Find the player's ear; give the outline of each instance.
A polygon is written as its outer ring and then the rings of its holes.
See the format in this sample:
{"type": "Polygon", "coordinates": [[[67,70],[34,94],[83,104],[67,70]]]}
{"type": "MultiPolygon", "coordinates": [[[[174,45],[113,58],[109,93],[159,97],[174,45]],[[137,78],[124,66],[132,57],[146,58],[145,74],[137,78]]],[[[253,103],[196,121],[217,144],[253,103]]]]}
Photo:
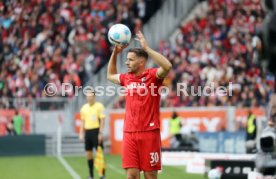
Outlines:
{"type": "Polygon", "coordinates": [[[140,66],[143,66],[144,64],[143,60],[140,61],[140,66]]]}
{"type": "Polygon", "coordinates": [[[146,60],[143,58],[140,59],[140,64],[143,65],[145,65],[146,64],[146,60]]]}

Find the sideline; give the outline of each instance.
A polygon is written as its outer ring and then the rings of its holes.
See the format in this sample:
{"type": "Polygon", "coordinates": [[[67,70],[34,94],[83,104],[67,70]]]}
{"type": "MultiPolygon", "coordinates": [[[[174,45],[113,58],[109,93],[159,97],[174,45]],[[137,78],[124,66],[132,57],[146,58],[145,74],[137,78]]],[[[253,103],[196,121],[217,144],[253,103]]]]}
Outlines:
{"type": "Polygon", "coordinates": [[[70,174],[73,178],[74,179],[81,179],[81,178],[73,169],[66,161],[62,156],[57,156],[57,158],[63,166],[70,174]]]}

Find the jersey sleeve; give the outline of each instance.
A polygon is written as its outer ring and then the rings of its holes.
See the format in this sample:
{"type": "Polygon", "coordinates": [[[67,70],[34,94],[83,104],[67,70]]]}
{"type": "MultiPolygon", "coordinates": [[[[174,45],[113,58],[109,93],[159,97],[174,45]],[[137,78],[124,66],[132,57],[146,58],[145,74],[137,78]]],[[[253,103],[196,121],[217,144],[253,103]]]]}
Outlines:
{"type": "Polygon", "coordinates": [[[157,72],[158,68],[151,68],[150,70],[150,74],[153,78],[155,82],[161,86],[163,84],[163,80],[165,79],[161,79],[157,77],[157,72]]]}
{"type": "Polygon", "coordinates": [[[103,105],[103,104],[100,103],[98,107],[98,115],[100,116],[98,116],[101,120],[105,118],[105,114],[104,113],[105,109],[103,105]]]}
{"type": "Polygon", "coordinates": [[[123,86],[125,86],[125,80],[126,74],[119,74],[120,85],[123,86]]]}

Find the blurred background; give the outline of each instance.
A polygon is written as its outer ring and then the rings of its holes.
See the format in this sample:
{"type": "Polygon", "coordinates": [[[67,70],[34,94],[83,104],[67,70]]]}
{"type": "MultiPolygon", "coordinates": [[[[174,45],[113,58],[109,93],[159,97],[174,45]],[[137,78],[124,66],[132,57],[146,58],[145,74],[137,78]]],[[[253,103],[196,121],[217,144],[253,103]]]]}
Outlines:
{"type": "MultiPolygon", "coordinates": [[[[163,171],[159,174],[161,179],[170,177],[175,179],[190,178],[208,178],[209,169],[218,168],[222,178],[247,178],[249,172],[259,169],[255,163],[260,138],[269,121],[269,102],[274,92],[275,81],[276,33],[276,0],[98,0],[1,0],[0,5],[0,178],[6,179],[67,178],[84,178],[87,174],[84,144],[79,141],[78,134],[80,125],[79,110],[86,101],[81,89],[75,87],[96,86],[114,86],[106,80],[106,65],[113,49],[107,38],[108,29],[114,24],[121,23],[129,26],[133,37],[137,31],[142,30],[150,46],[168,58],[174,67],[163,83],[170,91],[161,94],[161,126],[163,171]],[[188,89],[194,88],[197,93],[203,92],[204,87],[225,87],[230,95],[191,95],[193,91],[187,90],[189,95],[179,94],[177,88],[179,83],[187,85],[188,89]],[[44,89],[48,83],[54,84],[56,93],[52,95],[47,94],[44,89]],[[72,84],[75,88],[63,90],[63,83],[72,84]]],[[[114,179],[126,177],[120,161],[125,102],[124,96],[96,96],[97,101],[102,102],[106,108],[106,120],[104,132],[104,143],[107,162],[107,178],[114,179]]],[[[118,58],[118,71],[125,73],[124,62],[126,51],[118,58]]],[[[139,46],[133,39],[129,47],[139,46]]],[[[148,67],[156,67],[149,59],[148,67]]],[[[276,175],[273,169],[271,175],[276,175]]],[[[275,126],[272,120],[271,126],[275,126]]]]}

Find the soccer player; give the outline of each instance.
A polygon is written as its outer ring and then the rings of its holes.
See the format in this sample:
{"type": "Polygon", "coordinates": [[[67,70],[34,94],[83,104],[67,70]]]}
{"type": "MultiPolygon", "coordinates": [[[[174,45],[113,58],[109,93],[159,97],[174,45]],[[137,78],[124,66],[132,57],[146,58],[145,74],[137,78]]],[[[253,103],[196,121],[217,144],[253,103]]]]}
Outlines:
{"type": "Polygon", "coordinates": [[[127,67],[127,73],[123,74],[118,74],[116,66],[117,56],[127,46],[115,46],[108,65],[107,78],[114,83],[126,87],[126,111],[124,123],[122,155],[122,164],[124,169],[126,169],[127,179],[140,179],[140,171],[143,171],[145,179],[157,179],[157,170],[161,170],[161,154],[160,156],[161,148],[160,125],[159,113],[160,95],[157,90],[162,86],[163,80],[168,74],[172,67],[171,63],[163,56],[149,47],[143,34],[139,31],[136,38],[140,43],[142,48],[135,48],[129,49],[125,63],[127,67]],[[146,64],[148,56],[150,56],[154,63],[160,67],[158,68],[154,68],[146,69],[146,64]]]}
{"type": "MultiPolygon", "coordinates": [[[[80,130],[79,136],[80,140],[85,142],[85,147],[88,164],[89,171],[89,175],[88,179],[93,179],[94,175],[93,169],[94,170],[93,149],[96,149],[100,144],[103,148],[103,137],[102,137],[104,126],[104,119],[105,117],[104,112],[104,108],[103,104],[100,103],[95,101],[95,92],[91,90],[87,90],[86,93],[87,103],[83,105],[80,111],[80,117],[82,122],[82,126],[80,130]]],[[[103,171],[103,175],[100,179],[104,179],[105,173],[105,168],[103,171]]]]}

